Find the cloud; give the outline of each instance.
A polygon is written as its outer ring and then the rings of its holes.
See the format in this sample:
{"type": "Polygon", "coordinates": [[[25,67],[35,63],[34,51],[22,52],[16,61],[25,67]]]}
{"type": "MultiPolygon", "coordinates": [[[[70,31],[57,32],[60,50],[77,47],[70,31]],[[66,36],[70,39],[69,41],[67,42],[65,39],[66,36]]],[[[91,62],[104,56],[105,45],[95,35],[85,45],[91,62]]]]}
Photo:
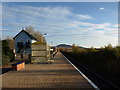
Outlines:
{"type": "Polygon", "coordinates": [[[0,31],[7,31],[9,29],[0,29],[0,31]]]}
{"type": "Polygon", "coordinates": [[[36,23],[36,20],[43,20],[47,19],[48,21],[50,20],[54,20],[58,21],[61,20],[65,20],[69,17],[73,18],[77,18],[76,17],[80,19],[91,19],[92,17],[88,15],[76,14],[73,13],[71,8],[67,7],[63,7],[59,6],[55,7],[40,7],[24,6],[20,6],[10,7],[6,5],[4,5],[3,8],[3,15],[4,13],[3,19],[10,19],[11,21],[15,21],[17,17],[18,18],[19,16],[19,19],[20,17],[19,22],[24,22],[25,20],[28,24],[28,20],[29,22],[33,21],[31,22],[35,21],[36,23]],[[18,8],[15,8],[16,7],[18,8]]]}
{"type": "MultiPolygon", "coordinates": [[[[85,20],[94,19],[93,17],[89,15],[85,15],[78,13],[73,13],[74,8],[66,7],[57,6],[55,7],[42,7],[24,6],[12,6],[4,5],[3,8],[3,27],[11,28],[13,28],[8,30],[15,30],[16,28],[16,33],[18,33],[18,32],[22,27],[31,26],[35,27],[35,29],[43,33],[47,33],[48,34],[46,37],[48,41],[49,42],[53,41],[59,43],[59,42],[63,43],[65,42],[74,43],[79,42],[79,44],[83,44],[85,47],[89,42],[89,46],[93,45],[93,46],[97,46],[104,45],[108,43],[112,43],[116,44],[117,36],[117,25],[114,25],[108,22],[99,24],[82,21],[85,20]],[[95,43],[97,45],[94,45],[95,43]],[[101,42],[98,42],[99,41],[101,42]]],[[[8,35],[6,33],[2,35],[8,35]]]]}
{"type": "Polygon", "coordinates": [[[98,9],[103,10],[106,9],[102,7],[98,9]]]}
{"type": "Polygon", "coordinates": [[[79,14],[74,16],[78,17],[80,19],[92,19],[94,18],[89,15],[83,15],[79,14]]]}

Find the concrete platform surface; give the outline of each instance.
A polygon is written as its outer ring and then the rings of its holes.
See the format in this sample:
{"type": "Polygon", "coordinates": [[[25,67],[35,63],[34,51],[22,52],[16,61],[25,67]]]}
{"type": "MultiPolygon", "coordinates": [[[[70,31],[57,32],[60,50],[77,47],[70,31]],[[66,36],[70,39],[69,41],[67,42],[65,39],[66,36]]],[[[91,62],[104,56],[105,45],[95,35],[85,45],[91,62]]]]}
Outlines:
{"type": "Polygon", "coordinates": [[[60,52],[58,52],[55,57],[54,62],[55,63],[49,64],[26,64],[25,68],[19,71],[10,71],[2,75],[2,90],[22,90],[27,89],[25,90],[34,89],[32,90],[40,89],[38,90],[47,89],[53,89],[57,90],[59,89],[63,90],[70,89],[68,90],[76,89],[74,90],[78,89],[78,90],[82,89],[82,90],[86,89],[90,90],[94,90],[94,88],[83,78],[69,62],[64,58],[60,52]]]}

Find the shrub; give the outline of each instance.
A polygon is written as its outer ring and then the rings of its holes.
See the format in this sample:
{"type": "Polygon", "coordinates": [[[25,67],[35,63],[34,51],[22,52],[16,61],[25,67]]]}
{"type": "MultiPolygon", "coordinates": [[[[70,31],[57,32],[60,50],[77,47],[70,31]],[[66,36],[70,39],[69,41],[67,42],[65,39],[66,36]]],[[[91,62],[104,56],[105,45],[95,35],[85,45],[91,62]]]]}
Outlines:
{"type": "Polygon", "coordinates": [[[8,40],[3,40],[2,43],[2,64],[8,64],[10,62],[14,61],[14,54],[12,49],[11,51],[8,44],[10,44],[6,41],[8,40]]]}
{"type": "Polygon", "coordinates": [[[3,65],[8,64],[9,64],[10,60],[9,56],[5,55],[2,55],[2,63],[3,65]]]}
{"type": "Polygon", "coordinates": [[[108,44],[110,45],[97,49],[96,49],[93,47],[92,47],[88,49],[80,48],[76,46],[73,47],[73,52],[67,52],[67,54],[79,62],[85,62],[83,63],[88,64],[92,66],[92,67],[96,67],[107,72],[112,73],[116,73],[120,72],[120,64],[119,66],[120,62],[120,46],[117,46],[113,48],[111,44],[108,44]]]}
{"type": "Polygon", "coordinates": [[[113,49],[115,50],[114,55],[115,53],[116,58],[120,60],[120,46],[117,46],[113,49]]]}

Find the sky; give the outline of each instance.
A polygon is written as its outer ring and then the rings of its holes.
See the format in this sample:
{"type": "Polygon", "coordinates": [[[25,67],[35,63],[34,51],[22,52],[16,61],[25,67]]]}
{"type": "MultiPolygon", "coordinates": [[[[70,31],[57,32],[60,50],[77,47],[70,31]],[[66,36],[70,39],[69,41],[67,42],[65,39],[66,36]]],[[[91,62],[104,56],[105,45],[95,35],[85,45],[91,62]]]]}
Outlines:
{"type": "Polygon", "coordinates": [[[118,3],[116,2],[3,2],[2,5],[2,26],[0,30],[1,33],[2,31],[2,39],[6,38],[6,36],[10,36],[13,37],[23,28],[30,26],[34,27],[35,30],[41,32],[42,34],[47,33],[45,37],[47,41],[50,45],[67,44],[73,45],[71,44],[75,43],[77,45],[87,47],[101,47],[109,44],[110,43],[114,46],[118,45],[118,3]]]}

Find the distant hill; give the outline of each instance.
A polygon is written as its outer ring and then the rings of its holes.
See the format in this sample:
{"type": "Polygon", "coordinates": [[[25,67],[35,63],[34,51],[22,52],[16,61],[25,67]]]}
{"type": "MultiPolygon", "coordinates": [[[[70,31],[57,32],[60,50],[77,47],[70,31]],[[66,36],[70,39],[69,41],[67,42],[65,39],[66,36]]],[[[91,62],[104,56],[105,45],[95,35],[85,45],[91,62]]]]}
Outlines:
{"type": "Polygon", "coordinates": [[[71,48],[72,46],[71,45],[61,44],[56,46],[58,47],[67,48],[71,48]]]}
{"type": "MultiPolygon", "coordinates": [[[[62,44],[58,45],[57,46],[57,47],[66,48],[72,48],[72,45],[62,44]]],[[[77,46],[80,48],[84,48],[86,47],[77,46]]]]}

